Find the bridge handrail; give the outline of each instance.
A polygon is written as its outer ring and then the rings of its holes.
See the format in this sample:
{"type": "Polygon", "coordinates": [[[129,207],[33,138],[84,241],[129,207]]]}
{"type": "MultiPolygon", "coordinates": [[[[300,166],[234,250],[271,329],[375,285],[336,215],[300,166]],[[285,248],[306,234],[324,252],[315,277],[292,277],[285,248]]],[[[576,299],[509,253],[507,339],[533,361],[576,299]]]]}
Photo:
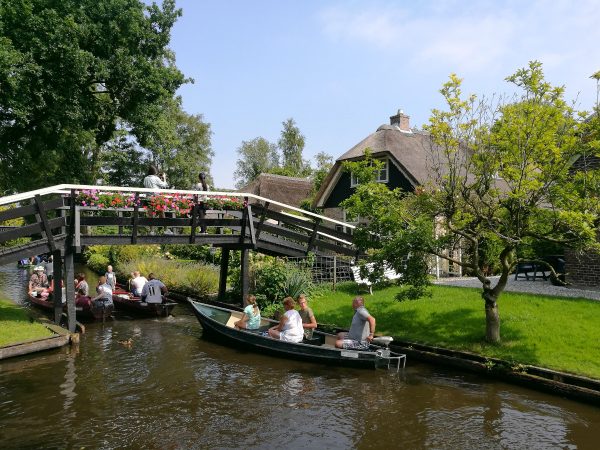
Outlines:
{"type": "Polygon", "coordinates": [[[61,184],[53,186],[23,193],[16,194],[0,198],[0,206],[15,203],[33,198],[37,195],[62,194],[70,194],[71,190],[87,190],[120,191],[146,193],[154,194],[158,193],[171,194],[197,195],[202,196],[223,196],[247,198],[251,198],[274,205],[280,206],[288,210],[292,210],[321,220],[327,222],[343,226],[350,229],[355,229],[356,226],[324,216],[289,205],[263,197],[250,193],[210,191],[183,190],[175,189],[156,189],[148,188],[87,185],[61,184]]]}

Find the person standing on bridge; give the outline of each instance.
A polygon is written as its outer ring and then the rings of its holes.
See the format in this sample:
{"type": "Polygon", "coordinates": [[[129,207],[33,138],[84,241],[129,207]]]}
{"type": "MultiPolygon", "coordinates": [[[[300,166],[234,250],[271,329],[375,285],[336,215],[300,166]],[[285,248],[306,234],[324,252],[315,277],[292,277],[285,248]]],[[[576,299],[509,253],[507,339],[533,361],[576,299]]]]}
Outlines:
{"type": "Polygon", "coordinates": [[[166,174],[164,173],[161,174],[161,177],[158,176],[158,170],[155,165],[150,165],[148,169],[147,175],[144,179],[144,187],[152,189],[164,189],[168,188],[168,184],[166,180],[166,174]]]}
{"type": "MultiPolygon", "coordinates": [[[[201,227],[201,233],[206,235],[207,229],[203,222],[205,218],[206,214],[206,208],[204,202],[209,198],[205,195],[200,198],[199,218],[202,224],[201,227]]],[[[206,180],[206,176],[205,172],[199,172],[199,182],[194,186],[195,190],[208,192],[209,188],[206,180]]]]}

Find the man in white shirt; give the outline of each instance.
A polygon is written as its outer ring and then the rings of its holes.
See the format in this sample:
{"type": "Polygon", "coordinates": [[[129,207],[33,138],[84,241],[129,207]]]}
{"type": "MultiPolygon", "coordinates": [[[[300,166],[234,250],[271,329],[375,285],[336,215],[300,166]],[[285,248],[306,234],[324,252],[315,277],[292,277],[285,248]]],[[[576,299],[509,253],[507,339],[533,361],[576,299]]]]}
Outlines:
{"type": "Polygon", "coordinates": [[[160,280],[156,279],[154,274],[150,273],[148,277],[149,280],[144,286],[141,293],[141,301],[149,303],[162,303],[163,299],[163,295],[166,295],[168,291],[165,285],[160,280]]]}
{"type": "Polygon", "coordinates": [[[133,275],[130,286],[132,294],[137,297],[141,296],[143,288],[148,281],[145,276],[141,276],[140,271],[134,271],[132,275],[133,275]]]}

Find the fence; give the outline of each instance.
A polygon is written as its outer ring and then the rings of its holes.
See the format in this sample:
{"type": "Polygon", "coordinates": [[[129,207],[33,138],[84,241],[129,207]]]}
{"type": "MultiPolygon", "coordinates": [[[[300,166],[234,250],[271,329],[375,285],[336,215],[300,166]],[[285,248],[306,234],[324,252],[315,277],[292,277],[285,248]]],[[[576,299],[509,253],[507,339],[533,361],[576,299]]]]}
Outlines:
{"type": "Polygon", "coordinates": [[[337,283],[347,281],[353,281],[353,276],[351,268],[354,260],[351,257],[337,256],[314,255],[305,257],[286,257],[287,261],[300,267],[310,269],[314,284],[332,283],[334,290],[337,283]]]}

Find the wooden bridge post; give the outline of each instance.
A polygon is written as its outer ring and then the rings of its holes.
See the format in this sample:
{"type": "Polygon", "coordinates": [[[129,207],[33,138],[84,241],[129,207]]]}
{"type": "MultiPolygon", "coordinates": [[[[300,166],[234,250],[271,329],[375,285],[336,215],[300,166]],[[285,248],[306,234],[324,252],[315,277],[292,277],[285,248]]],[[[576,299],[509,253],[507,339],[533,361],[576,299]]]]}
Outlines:
{"type": "Polygon", "coordinates": [[[52,252],[53,275],[54,291],[53,295],[54,311],[54,322],[59,325],[62,317],[63,309],[63,304],[62,302],[63,298],[62,292],[61,283],[63,279],[62,260],[62,255],[59,249],[52,252]]]}
{"type": "Polygon", "coordinates": [[[220,274],[219,283],[218,300],[222,302],[225,298],[227,278],[229,259],[230,253],[230,249],[224,247],[222,248],[221,261],[220,274]]]}
{"type": "Polygon", "coordinates": [[[65,248],[64,264],[65,262],[65,270],[64,279],[67,310],[68,322],[68,329],[72,334],[76,329],[76,312],[75,303],[74,280],[74,272],[73,249],[72,245],[65,248]]]}
{"type": "Polygon", "coordinates": [[[241,275],[242,301],[242,305],[245,305],[246,299],[249,292],[249,250],[245,248],[241,250],[241,270],[240,277],[241,275]]]}

